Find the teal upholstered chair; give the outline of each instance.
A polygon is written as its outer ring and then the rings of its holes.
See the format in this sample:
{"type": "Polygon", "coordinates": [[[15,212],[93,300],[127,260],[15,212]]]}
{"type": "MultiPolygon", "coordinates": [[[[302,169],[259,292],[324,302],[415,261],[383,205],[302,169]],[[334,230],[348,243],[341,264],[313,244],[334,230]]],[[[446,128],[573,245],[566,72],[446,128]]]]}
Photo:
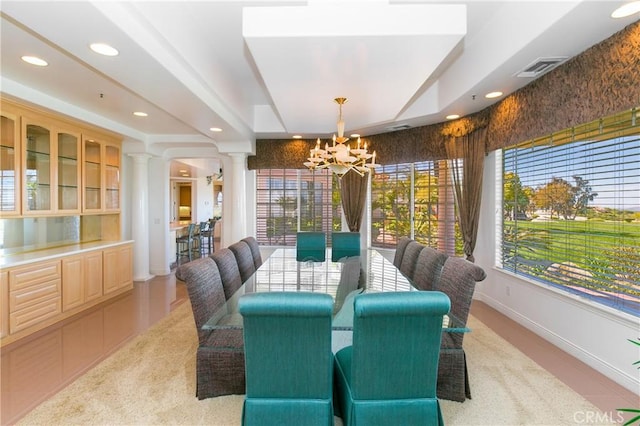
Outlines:
{"type": "Polygon", "coordinates": [[[355,296],[354,304],[353,344],[338,351],[335,357],[335,376],[338,408],[346,425],[373,425],[377,426],[392,425],[443,425],[439,403],[436,397],[436,386],[443,315],[449,312],[450,300],[443,292],[427,292],[399,292],[367,293],[355,296]]]}
{"type": "Polygon", "coordinates": [[[246,394],[242,416],[242,424],[247,426],[260,425],[313,425],[326,426],[333,425],[332,383],[333,375],[333,355],[331,349],[331,321],[333,301],[329,294],[304,292],[248,293],[240,298],[239,308],[244,324],[246,394]]]}
{"type": "Polygon", "coordinates": [[[326,237],[324,232],[297,232],[296,251],[296,261],[303,261],[324,262],[326,258],[326,237]]]}
{"type": "Polygon", "coordinates": [[[336,262],[346,257],[360,256],[360,232],[332,232],[332,261],[336,262]]]}

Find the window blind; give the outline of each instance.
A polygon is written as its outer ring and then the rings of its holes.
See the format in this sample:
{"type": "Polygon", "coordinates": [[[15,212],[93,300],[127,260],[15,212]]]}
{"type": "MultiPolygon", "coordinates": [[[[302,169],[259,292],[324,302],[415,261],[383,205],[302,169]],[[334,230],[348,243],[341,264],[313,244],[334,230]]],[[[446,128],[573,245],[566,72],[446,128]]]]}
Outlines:
{"type": "Polygon", "coordinates": [[[640,316],[640,133],[639,112],[636,109],[524,143],[503,151],[502,224],[501,267],[505,269],[551,285],[611,307],[640,316]]]}

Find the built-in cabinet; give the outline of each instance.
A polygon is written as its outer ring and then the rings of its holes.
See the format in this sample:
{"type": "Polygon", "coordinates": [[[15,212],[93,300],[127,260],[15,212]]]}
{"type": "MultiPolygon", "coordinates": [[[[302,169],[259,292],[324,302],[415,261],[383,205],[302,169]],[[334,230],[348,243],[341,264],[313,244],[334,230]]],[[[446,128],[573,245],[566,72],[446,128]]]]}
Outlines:
{"type": "MultiPolygon", "coordinates": [[[[110,225],[104,228],[111,230],[114,219],[118,221],[121,205],[120,176],[121,142],[116,136],[47,112],[40,111],[1,98],[0,113],[2,129],[0,149],[0,165],[2,173],[0,177],[0,211],[4,217],[20,216],[27,217],[74,215],[116,215],[104,218],[110,225]]],[[[105,235],[103,239],[118,240],[120,235],[105,235]]],[[[95,221],[91,224],[95,229],[95,221]]]]}
{"type": "Polygon", "coordinates": [[[62,275],[63,279],[62,296],[62,308],[65,312],[78,307],[86,303],[99,298],[103,295],[103,251],[95,251],[84,254],[66,257],[62,259],[62,275]]]}
{"type": "Polygon", "coordinates": [[[133,288],[132,243],[121,241],[120,218],[120,198],[121,142],[117,135],[58,114],[0,97],[0,219],[33,221],[38,218],[53,219],[56,226],[74,225],[70,233],[41,232],[36,245],[25,244],[21,238],[13,238],[9,251],[2,240],[0,283],[0,338],[3,345],[133,288]],[[58,253],[52,257],[49,250],[58,253]]]}
{"type": "Polygon", "coordinates": [[[132,243],[128,242],[100,249],[90,250],[68,255],[62,255],[55,259],[31,263],[14,267],[3,268],[0,278],[0,336],[3,345],[34,332],[133,288],[132,243]]]}
{"type": "Polygon", "coordinates": [[[9,217],[21,215],[21,206],[20,204],[21,196],[20,160],[20,118],[19,114],[2,105],[2,112],[0,115],[0,206],[0,212],[3,217],[9,217]]]}
{"type": "Polygon", "coordinates": [[[132,246],[129,245],[105,250],[103,255],[104,257],[104,294],[115,292],[131,285],[133,272],[132,253],[132,246]]]}
{"type": "Polygon", "coordinates": [[[83,210],[85,213],[116,212],[120,210],[120,147],[115,144],[100,140],[96,137],[85,134],[83,142],[83,166],[84,200],[83,210]]]}

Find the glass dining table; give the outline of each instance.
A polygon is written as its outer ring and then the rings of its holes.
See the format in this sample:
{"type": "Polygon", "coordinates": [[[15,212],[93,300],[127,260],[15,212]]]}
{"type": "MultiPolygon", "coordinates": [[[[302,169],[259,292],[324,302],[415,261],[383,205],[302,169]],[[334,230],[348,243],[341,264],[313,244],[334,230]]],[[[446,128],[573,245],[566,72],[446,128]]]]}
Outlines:
{"type": "MultiPolygon", "coordinates": [[[[295,248],[281,248],[275,250],[253,274],[244,283],[210,319],[202,328],[207,330],[224,329],[242,329],[242,317],[239,313],[238,302],[243,295],[256,292],[293,291],[304,291],[325,293],[331,295],[334,300],[332,327],[334,331],[351,331],[353,324],[353,297],[362,292],[379,292],[418,291],[398,269],[378,251],[374,249],[362,250],[360,256],[346,257],[336,262],[331,261],[331,248],[327,249],[325,262],[297,262],[295,248]]],[[[451,315],[446,315],[443,320],[443,331],[461,333],[471,330],[451,315]]]]}

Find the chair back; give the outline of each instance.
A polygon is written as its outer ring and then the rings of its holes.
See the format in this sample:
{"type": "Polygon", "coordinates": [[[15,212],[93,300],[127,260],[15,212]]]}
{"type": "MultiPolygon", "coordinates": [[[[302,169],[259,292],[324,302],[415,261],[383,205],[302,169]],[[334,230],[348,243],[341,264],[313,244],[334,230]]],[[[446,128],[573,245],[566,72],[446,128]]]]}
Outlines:
{"type": "Polygon", "coordinates": [[[354,304],[353,355],[351,366],[351,381],[353,397],[359,400],[421,398],[436,396],[437,367],[439,354],[443,315],[448,314],[450,307],[449,298],[442,292],[384,292],[382,293],[367,293],[356,296],[354,304]]]}
{"type": "Polygon", "coordinates": [[[404,252],[407,246],[412,240],[411,238],[405,236],[400,238],[397,243],[396,250],[394,257],[394,261],[393,262],[394,266],[399,269],[402,262],[402,257],[403,259],[404,252]]]}
{"type": "Polygon", "coordinates": [[[326,237],[324,232],[297,232],[296,249],[296,260],[300,262],[305,261],[324,262],[326,258],[326,237]]]}
{"type": "Polygon", "coordinates": [[[440,277],[444,263],[448,256],[444,253],[437,250],[431,247],[426,246],[421,250],[417,260],[416,266],[413,279],[414,285],[418,289],[427,291],[434,290],[440,277]]]}
{"type": "Polygon", "coordinates": [[[254,265],[256,270],[261,266],[263,262],[262,259],[259,245],[257,241],[252,235],[243,239],[249,246],[251,250],[252,256],[254,261],[254,265]]]}
{"type": "MultiPolygon", "coordinates": [[[[460,257],[449,256],[445,261],[440,278],[435,289],[448,295],[451,301],[451,314],[465,325],[468,317],[476,282],[486,279],[486,272],[480,267],[460,257]]],[[[463,338],[465,333],[449,333],[454,343],[458,347],[462,347],[463,338]]]]}
{"type": "Polygon", "coordinates": [[[236,259],[239,271],[241,276],[242,282],[245,282],[249,277],[255,273],[255,266],[252,253],[250,248],[248,244],[244,241],[241,240],[229,246],[229,248],[233,253],[236,259]]]}
{"type": "Polygon", "coordinates": [[[406,278],[413,282],[414,275],[418,257],[424,247],[425,246],[415,241],[410,241],[405,250],[403,256],[399,269],[406,278]]]}
{"type": "Polygon", "coordinates": [[[243,295],[239,301],[239,310],[243,318],[246,382],[246,396],[243,411],[243,425],[250,425],[333,425],[332,395],[333,391],[333,355],[331,349],[331,321],[333,302],[331,296],[322,293],[300,292],[264,292],[243,295]]]}
{"type": "Polygon", "coordinates": [[[227,300],[241,287],[243,283],[235,256],[229,248],[223,248],[213,253],[210,257],[211,257],[216,263],[220,273],[226,299],[227,300]]]}
{"type": "Polygon", "coordinates": [[[217,266],[212,258],[204,257],[180,266],[178,268],[181,278],[185,282],[188,294],[191,304],[200,344],[204,344],[207,336],[210,332],[202,330],[202,326],[207,322],[216,311],[226,303],[225,293],[223,289],[222,280],[217,266]]]}
{"type": "Polygon", "coordinates": [[[332,237],[332,254],[331,258],[332,262],[337,262],[345,257],[360,256],[360,232],[332,232],[331,239],[332,237]]]}

